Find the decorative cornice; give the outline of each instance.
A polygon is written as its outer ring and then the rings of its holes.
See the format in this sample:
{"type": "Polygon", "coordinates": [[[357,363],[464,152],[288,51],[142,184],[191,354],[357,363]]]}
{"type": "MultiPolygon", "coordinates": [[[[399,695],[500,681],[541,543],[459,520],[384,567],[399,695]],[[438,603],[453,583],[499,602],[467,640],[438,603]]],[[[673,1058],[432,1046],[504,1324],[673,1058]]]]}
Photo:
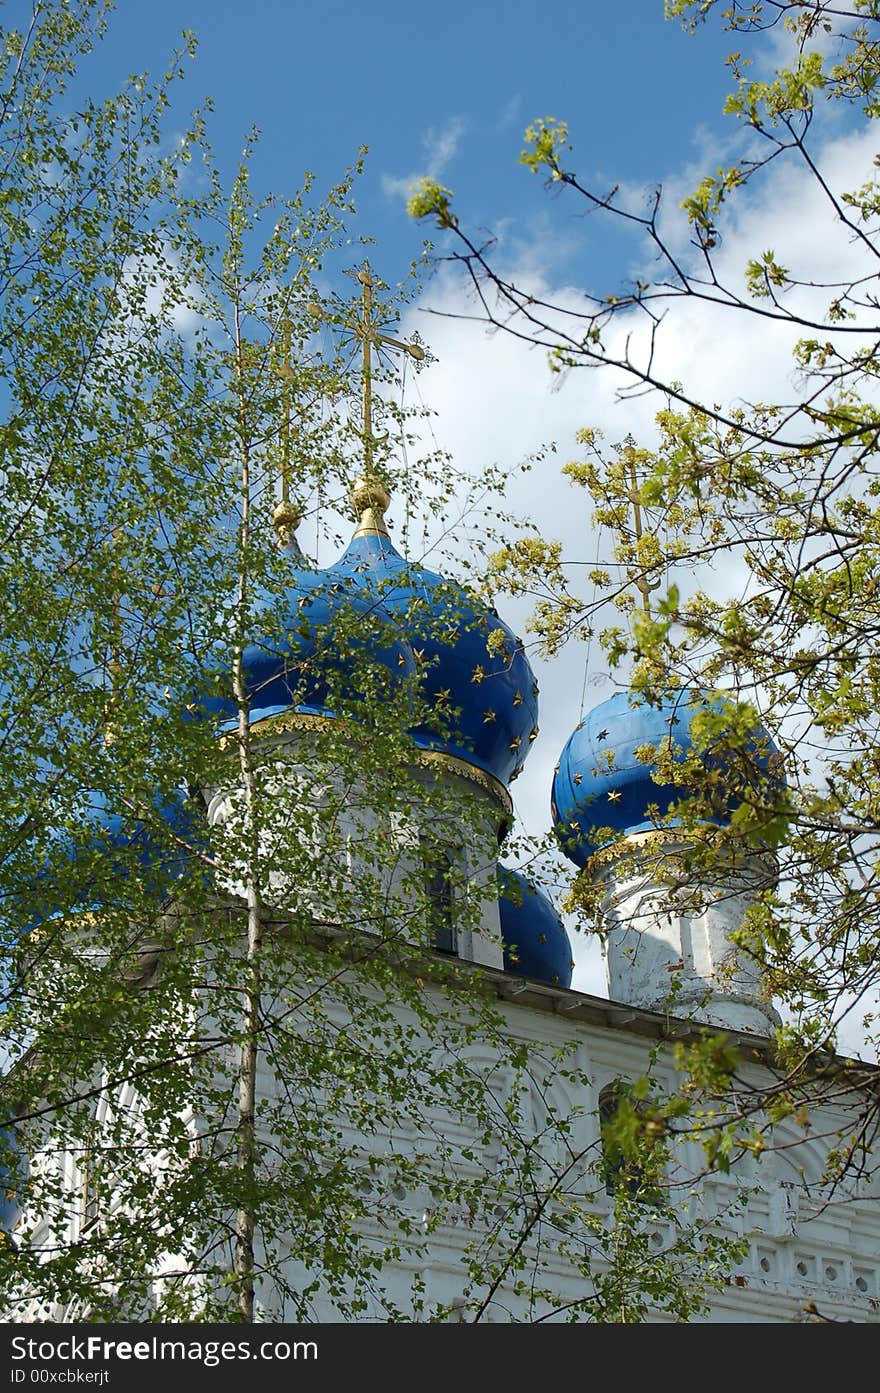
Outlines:
{"type": "Polygon", "coordinates": [[[724,845],[724,829],[713,825],[707,825],[701,828],[691,828],[686,837],[676,828],[655,828],[627,834],[613,843],[600,848],[587,859],[583,869],[589,873],[599,873],[625,857],[645,856],[661,852],[674,855],[678,851],[686,851],[700,841],[705,845],[715,843],[725,856],[726,866],[753,865],[760,861],[774,863],[772,850],[753,848],[746,854],[739,848],[724,845]]]}
{"type": "Polygon", "coordinates": [[[641,832],[627,834],[613,843],[600,848],[587,859],[585,868],[591,872],[600,871],[620,859],[635,852],[647,852],[669,846],[676,843],[681,844],[681,837],[676,838],[673,829],[652,829],[641,832]]]}
{"type": "Polygon", "coordinates": [[[346,730],[353,730],[353,723],[343,721],[333,716],[314,713],[300,712],[294,710],[263,717],[251,723],[251,732],[257,739],[289,731],[316,731],[320,733],[329,733],[343,725],[346,730]]]}
{"type": "Polygon", "coordinates": [[[508,815],[512,814],[513,804],[509,792],[501,782],[479,767],[461,758],[439,750],[419,750],[417,754],[418,762],[427,765],[438,765],[464,778],[476,783],[488,792],[501,806],[508,815]]]}
{"type": "MultiPolygon", "coordinates": [[[[341,729],[348,735],[358,736],[357,724],[342,718],[292,710],[261,718],[251,724],[251,733],[257,740],[292,732],[314,732],[325,734],[341,729]]],[[[438,767],[476,784],[490,794],[508,816],[513,812],[512,799],[504,784],[481,768],[460,757],[441,750],[425,750],[415,747],[414,762],[423,766],[438,767]]],[[[221,748],[226,748],[231,742],[230,733],[221,738],[221,748]]]]}

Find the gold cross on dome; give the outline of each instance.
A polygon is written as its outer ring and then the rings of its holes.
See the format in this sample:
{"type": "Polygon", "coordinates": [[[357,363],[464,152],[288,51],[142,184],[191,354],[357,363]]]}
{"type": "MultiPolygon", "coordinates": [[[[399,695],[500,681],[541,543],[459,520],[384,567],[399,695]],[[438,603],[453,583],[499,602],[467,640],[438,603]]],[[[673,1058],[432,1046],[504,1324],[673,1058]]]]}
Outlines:
{"type": "MultiPolygon", "coordinates": [[[[356,432],[364,446],[364,478],[372,479],[375,451],[388,437],[377,437],[373,430],[372,389],[373,373],[373,349],[387,348],[400,351],[412,359],[417,370],[433,359],[416,331],[408,342],[382,332],[383,325],[375,313],[374,290],[383,284],[375,278],[368,261],[364,261],[360,267],[347,273],[357,280],[361,288],[360,304],[349,317],[344,317],[341,322],[361,345],[362,365],[362,429],[356,432]]],[[[309,307],[312,314],[329,318],[320,306],[315,304],[309,307]]]]}
{"type": "Polygon", "coordinates": [[[281,452],[280,467],[281,497],[274,510],[273,523],[279,543],[284,546],[290,542],[300,521],[300,511],[291,501],[290,494],[291,472],[291,407],[292,385],[295,375],[291,359],[291,331],[289,319],[285,318],[282,325],[279,344],[280,360],[277,371],[282,380],[282,411],[280,435],[281,452]]]}
{"type": "MultiPolygon", "coordinates": [[[[627,435],[620,450],[620,457],[628,473],[629,488],[627,495],[631,505],[637,554],[639,545],[642,539],[643,531],[639,488],[636,469],[636,454],[635,441],[632,435],[627,435]]],[[[646,615],[651,616],[650,594],[660,586],[662,580],[658,577],[649,582],[643,570],[640,575],[634,577],[633,582],[641,597],[643,610],[646,615]]]]}

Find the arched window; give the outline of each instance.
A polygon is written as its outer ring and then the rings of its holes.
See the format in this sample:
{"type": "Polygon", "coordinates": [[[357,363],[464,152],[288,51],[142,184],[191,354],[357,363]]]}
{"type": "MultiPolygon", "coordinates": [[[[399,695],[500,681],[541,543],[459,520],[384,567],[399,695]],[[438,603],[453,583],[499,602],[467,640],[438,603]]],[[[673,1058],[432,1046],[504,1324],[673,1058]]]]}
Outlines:
{"type": "Polygon", "coordinates": [[[624,1193],[642,1202],[654,1204],[660,1202],[665,1148],[662,1139],[664,1127],[653,1118],[650,1099],[637,1096],[630,1081],[615,1079],[600,1091],[598,1103],[598,1114],[602,1151],[602,1171],[607,1195],[614,1196],[624,1193]]]}
{"type": "Polygon", "coordinates": [[[108,1198],[108,1184],[106,1158],[106,1129],[110,1114],[109,1101],[103,1093],[98,1098],[94,1113],[87,1127],[82,1148],[77,1158],[81,1191],[81,1230],[86,1230],[99,1219],[108,1198]]]}
{"type": "Polygon", "coordinates": [[[101,1164],[101,1153],[97,1131],[97,1123],[90,1126],[80,1158],[82,1217],[81,1226],[84,1231],[99,1219],[102,1195],[101,1164]]]}
{"type": "Polygon", "coordinates": [[[449,851],[440,848],[423,840],[422,846],[428,923],[428,942],[438,951],[455,955],[459,949],[455,920],[455,898],[453,880],[454,861],[449,851]]]}

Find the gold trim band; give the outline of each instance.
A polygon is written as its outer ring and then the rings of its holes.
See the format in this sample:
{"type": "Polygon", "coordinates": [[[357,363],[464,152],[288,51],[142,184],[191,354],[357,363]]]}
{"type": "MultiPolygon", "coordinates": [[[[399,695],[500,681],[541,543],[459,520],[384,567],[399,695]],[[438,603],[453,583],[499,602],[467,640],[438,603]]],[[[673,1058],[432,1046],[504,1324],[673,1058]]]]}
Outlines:
{"type": "MultiPolygon", "coordinates": [[[[460,757],[440,750],[426,750],[415,747],[416,762],[424,765],[441,767],[480,786],[494,798],[509,816],[514,811],[510,794],[502,782],[482,769],[460,757]]],[[[289,731],[329,733],[341,729],[356,734],[357,728],[354,722],[307,712],[287,711],[258,719],[251,724],[251,731],[257,739],[289,731]]],[[[222,737],[221,747],[225,747],[229,742],[229,735],[222,737]]]]}
{"type": "MultiPolygon", "coordinates": [[[[701,827],[691,827],[684,836],[676,826],[653,828],[625,834],[622,839],[598,849],[586,861],[583,869],[589,871],[599,870],[623,857],[643,851],[648,852],[669,848],[673,854],[678,850],[686,851],[698,842],[705,844],[717,843],[724,852],[724,826],[705,822],[701,827]]],[[[758,857],[772,857],[772,852],[754,847],[749,854],[758,857]]],[[[728,853],[728,860],[742,860],[742,856],[732,856],[728,853]]]]}
{"type": "Polygon", "coordinates": [[[463,759],[443,751],[435,750],[418,750],[418,759],[420,763],[445,767],[464,778],[476,783],[490,793],[501,806],[507,814],[512,814],[513,806],[510,794],[501,782],[485,771],[463,759]]]}

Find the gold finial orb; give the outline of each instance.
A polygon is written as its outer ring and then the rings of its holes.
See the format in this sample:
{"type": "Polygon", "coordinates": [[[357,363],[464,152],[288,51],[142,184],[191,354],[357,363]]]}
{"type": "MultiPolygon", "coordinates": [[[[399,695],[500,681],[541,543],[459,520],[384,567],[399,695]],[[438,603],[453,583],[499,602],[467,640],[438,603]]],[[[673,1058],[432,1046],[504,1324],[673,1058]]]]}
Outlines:
{"type": "Polygon", "coordinates": [[[272,523],[280,545],[285,546],[289,545],[302,519],[300,511],[287,499],[283,499],[277,503],[273,512],[272,523]]]}
{"type": "Polygon", "coordinates": [[[354,484],[351,495],[352,506],[359,519],[359,524],[354,536],[370,534],[388,535],[384,514],[390,503],[390,495],[381,482],[375,477],[361,477],[354,484]]]}
{"type": "Polygon", "coordinates": [[[352,489],[351,497],[352,505],[358,514],[368,508],[384,513],[390,504],[390,495],[378,479],[361,477],[355,483],[352,489]]]}

